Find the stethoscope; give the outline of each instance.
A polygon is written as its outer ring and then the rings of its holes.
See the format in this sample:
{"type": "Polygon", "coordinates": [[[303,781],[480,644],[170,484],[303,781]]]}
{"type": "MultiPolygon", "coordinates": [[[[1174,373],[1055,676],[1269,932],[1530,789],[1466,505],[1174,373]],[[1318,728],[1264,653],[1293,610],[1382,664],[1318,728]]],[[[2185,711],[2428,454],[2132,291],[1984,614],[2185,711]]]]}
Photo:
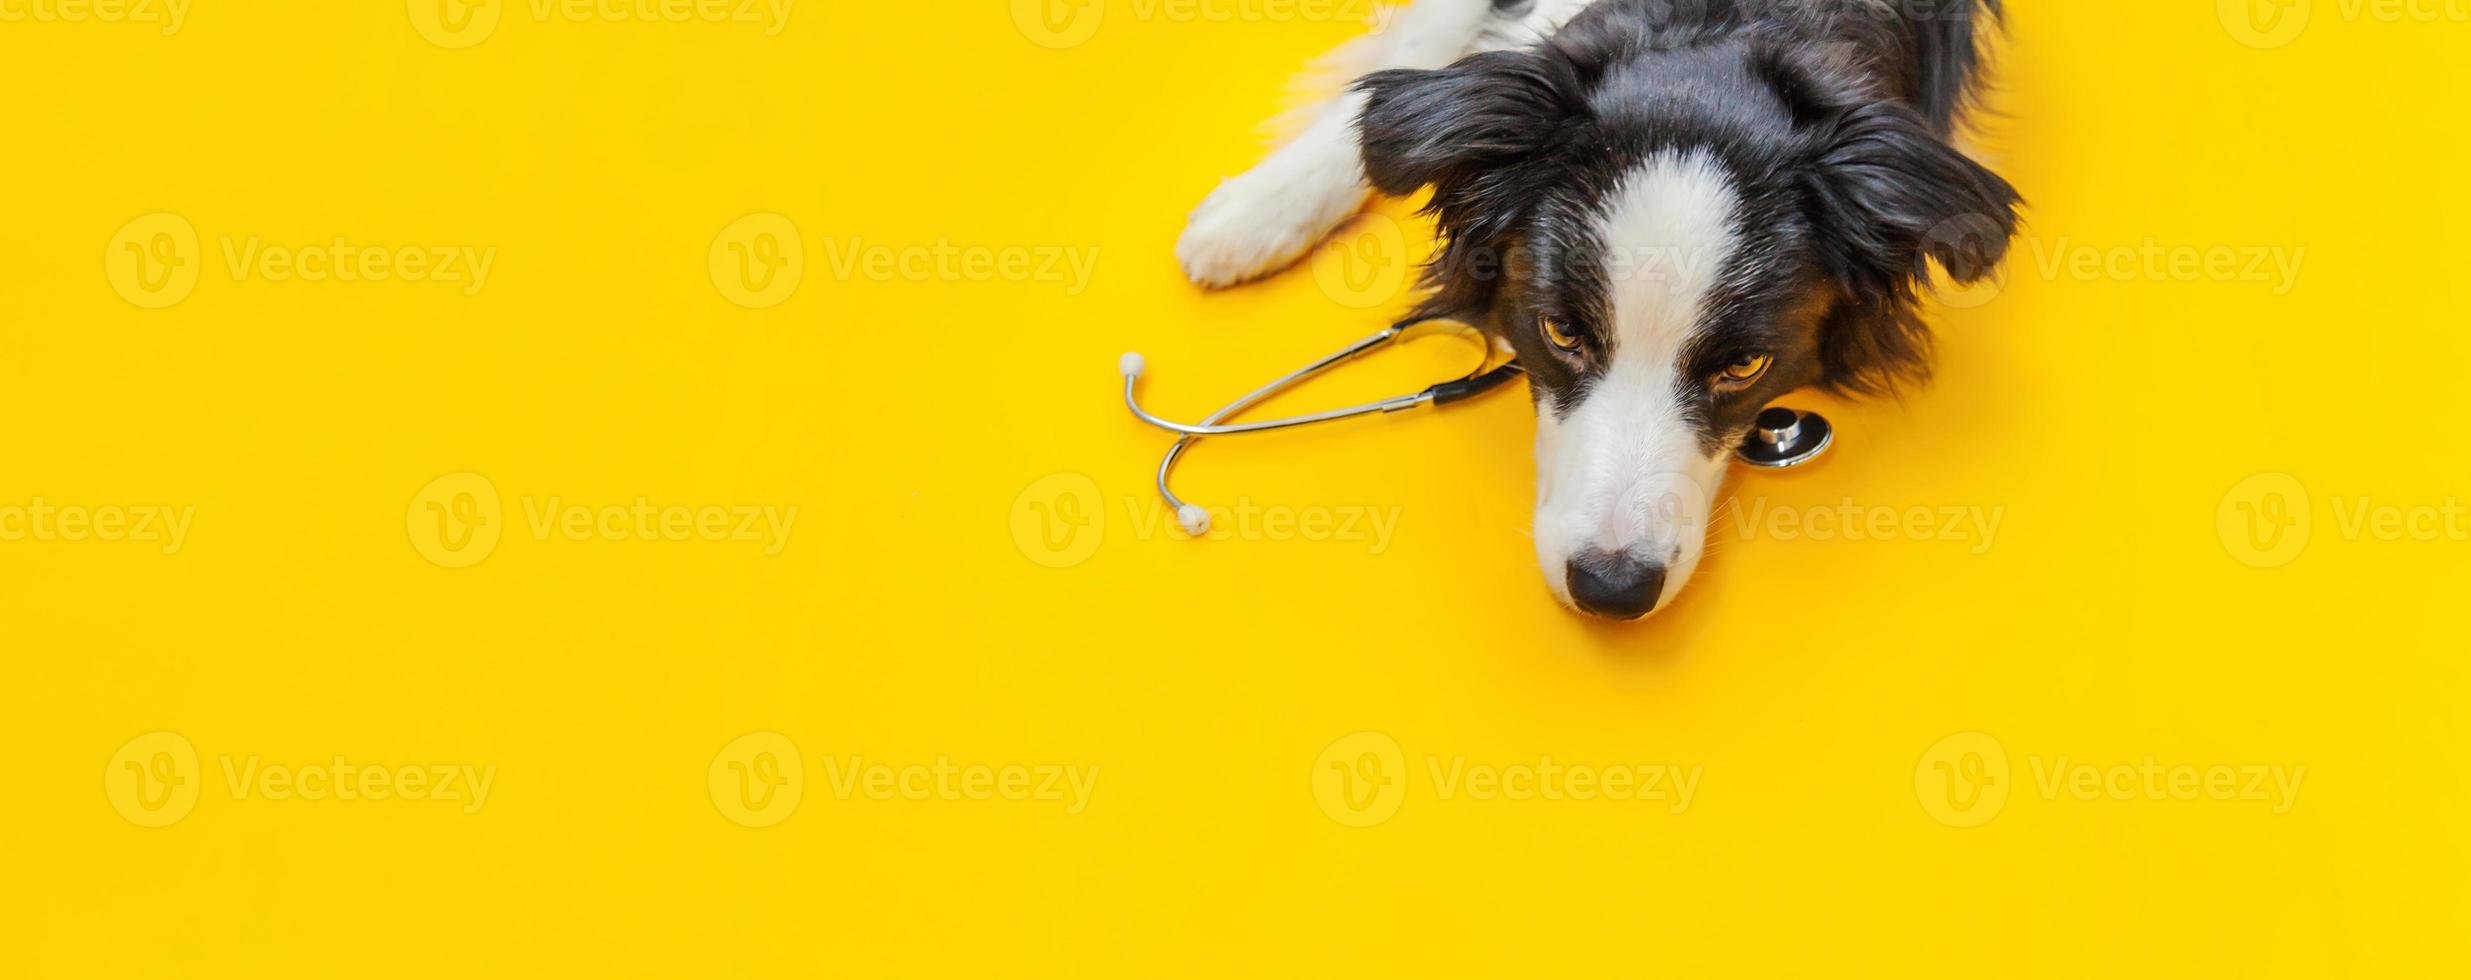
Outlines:
{"type": "MultiPolygon", "coordinates": [[[[1429,405],[1442,406],[1467,400],[1497,388],[1525,372],[1505,345],[1491,340],[1471,326],[1453,320],[1436,318],[1402,321],[1335,351],[1232,401],[1195,424],[1176,423],[1150,413],[1139,404],[1135,389],[1147,366],[1141,353],[1126,353],[1119,361],[1125,404],[1136,419],[1181,436],[1166,453],[1156,472],[1156,488],[1188,534],[1198,537],[1208,532],[1211,520],[1207,509],[1181,499],[1169,486],[1176,465],[1194,442],[1205,437],[1242,435],[1290,429],[1370,415],[1403,412],[1429,405]],[[1333,367],[1387,346],[1446,334],[1472,341],[1484,350],[1484,357],[1468,375],[1413,393],[1347,407],[1270,420],[1231,423],[1233,417],[1333,367]]],[[[1780,407],[1764,409],[1736,451],[1736,458],[1751,466],[1770,469],[1793,467],[1815,460],[1832,445],[1832,426],[1819,414],[1780,407]]]]}

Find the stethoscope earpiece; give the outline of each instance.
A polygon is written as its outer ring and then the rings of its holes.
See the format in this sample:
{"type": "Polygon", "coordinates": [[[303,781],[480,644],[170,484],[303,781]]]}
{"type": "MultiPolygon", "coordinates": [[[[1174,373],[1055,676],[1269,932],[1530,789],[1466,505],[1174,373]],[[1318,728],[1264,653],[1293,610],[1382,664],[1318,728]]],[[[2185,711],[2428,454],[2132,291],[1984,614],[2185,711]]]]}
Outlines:
{"type": "Polygon", "coordinates": [[[1744,463],[1759,468],[1787,468],[1805,464],[1821,456],[1832,445],[1833,433],[1831,424],[1819,414],[1772,406],[1760,413],[1741,445],[1736,448],[1736,457],[1744,463]]]}
{"type": "Polygon", "coordinates": [[[1211,527],[1211,519],[1207,510],[1197,504],[1185,503],[1178,508],[1177,515],[1179,524],[1189,536],[1197,538],[1206,535],[1211,527]]]}

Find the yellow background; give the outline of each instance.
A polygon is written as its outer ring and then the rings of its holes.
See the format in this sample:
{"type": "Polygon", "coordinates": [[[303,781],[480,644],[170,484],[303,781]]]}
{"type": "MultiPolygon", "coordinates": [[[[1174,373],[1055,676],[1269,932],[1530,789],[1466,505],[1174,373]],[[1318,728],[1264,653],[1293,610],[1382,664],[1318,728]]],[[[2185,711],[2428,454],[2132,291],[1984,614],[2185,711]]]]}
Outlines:
{"type": "MultiPolygon", "coordinates": [[[[2440,507],[2471,492],[2450,400],[2471,350],[2458,309],[2470,23],[2393,21],[2318,0],[2296,36],[2237,26],[2237,5],[2018,2],[1984,151],[2032,200],[2005,286],[1943,313],[1941,381],[1903,401],[1834,406],[1841,451],[1809,473],[1738,476],[1728,499],[1774,509],[1974,508],[2000,518],[1995,538],[1853,540],[1725,528],[1680,606],[1637,627],[1591,624],[1551,603],[1531,557],[1530,410],[1522,397],[1197,452],[1182,484],[1200,502],[1395,518],[1391,537],[1253,532],[1197,543],[1168,531],[1146,481],[1164,442],[1116,404],[1116,354],[1149,352],[1154,404],[1188,418],[1403,308],[1308,269],[1223,295],[1185,285],[1169,253],[1188,207],[1252,159],[1290,73],[1359,29],[1351,3],[1205,22],[1170,6],[1110,0],[1050,35],[997,2],[806,4],[770,37],[761,24],[547,19],[514,2],[475,44],[445,47],[420,2],[197,4],[184,24],[0,21],[8,197],[0,259],[0,504],[194,508],[184,543],[2,539],[0,974],[369,973],[1304,975],[2311,975],[2459,970],[2466,901],[2462,603],[2471,543],[2438,525],[2392,540],[2346,528],[2344,507],[2440,507]],[[486,284],[235,279],[224,244],[323,245],[495,249],[486,284]],[[235,796],[223,765],[494,766],[485,806],[235,796]],[[1096,767],[1086,803],[835,795],[825,767],[850,761],[1096,767]],[[1430,767],[1541,765],[1674,766],[1700,774],[1691,803],[1443,798],[1430,767]],[[561,504],[799,508],[786,546],[534,533],[526,509],[561,504]],[[2303,772],[2289,801],[2093,798],[2044,791],[2037,770],[2148,761],[2303,772]],[[1094,257],[1090,279],[838,273],[830,255],[944,245],[1094,257]],[[194,291],[152,310],[114,289],[125,224],[163,212],[198,234],[194,291]],[[427,487],[463,473],[500,499],[494,552],[449,569],[419,537],[427,487]],[[751,213],[794,225],[804,271],[776,306],[740,305],[722,231],[751,213]],[[160,829],[125,818],[130,740],[158,731],[193,748],[194,808],[160,829]],[[732,744],[794,750],[795,812],[761,829],[731,813],[732,744]],[[2296,258],[2288,281],[2064,260],[2146,247],[2296,258]],[[1933,774],[1966,758],[2007,764],[1988,822],[1957,828],[1933,774]],[[1327,780],[1390,747],[1393,813],[1346,827],[1327,780]]],[[[1290,407],[1420,385],[1465,357],[1442,343],[1324,385],[1290,407]]],[[[1397,262],[1426,226],[1392,205],[1401,235],[1316,261],[1397,262]]]]}

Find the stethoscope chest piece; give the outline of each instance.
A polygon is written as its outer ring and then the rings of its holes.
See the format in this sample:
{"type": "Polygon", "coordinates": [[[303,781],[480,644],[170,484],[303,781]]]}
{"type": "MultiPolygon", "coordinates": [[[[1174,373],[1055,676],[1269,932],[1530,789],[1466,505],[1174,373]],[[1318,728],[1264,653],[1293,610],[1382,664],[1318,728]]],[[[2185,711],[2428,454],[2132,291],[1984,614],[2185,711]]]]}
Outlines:
{"type": "Polygon", "coordinates": [[[1750,432],[1736,451],[1737,458],[1749,465],[1762,468],[1786,468],[1805,464],[1819,457],[1832,445],[1833,428],[1825,418],[1815,413],[1798,411],[1789,408],[1775,407],[1764,410],[1757,418],[1750,432]]]}

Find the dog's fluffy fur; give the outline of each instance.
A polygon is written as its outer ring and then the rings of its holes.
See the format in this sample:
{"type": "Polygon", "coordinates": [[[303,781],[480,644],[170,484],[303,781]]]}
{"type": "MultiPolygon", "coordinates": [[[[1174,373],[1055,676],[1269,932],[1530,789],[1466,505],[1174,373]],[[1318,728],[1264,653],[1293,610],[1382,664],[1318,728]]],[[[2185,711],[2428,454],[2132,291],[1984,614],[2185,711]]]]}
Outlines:
{"type": "Polygon", "coordinates": [[[1601,616],[1636,619],[1669,602],[1695,568],[1729,452],[1767,402],[1801,386],[1868,394],[1927,376],[1930,343],[1918,306],[1933,260],[1958,283],[1988,275],[2003,258],[2017,222],[2014,189],[1952,146],[1951,136],[1977,91],[1982,41],[1997,25],[1997,0],[1421,0],[1372,42],[1380,62],[1259,167],[1222,185],[1196,212],[1177,250],[1190,277],[1208,286],[1237,283],[1291,263],[1361,207],[1372,191],[1403,196],[1426,189],[1444,242],[1426,272],[1421,314],[1476,323],[1515,348],[1528,369],[1539,416],[1536,546],[1549,586],[1562,601],[1601,616]]]}

